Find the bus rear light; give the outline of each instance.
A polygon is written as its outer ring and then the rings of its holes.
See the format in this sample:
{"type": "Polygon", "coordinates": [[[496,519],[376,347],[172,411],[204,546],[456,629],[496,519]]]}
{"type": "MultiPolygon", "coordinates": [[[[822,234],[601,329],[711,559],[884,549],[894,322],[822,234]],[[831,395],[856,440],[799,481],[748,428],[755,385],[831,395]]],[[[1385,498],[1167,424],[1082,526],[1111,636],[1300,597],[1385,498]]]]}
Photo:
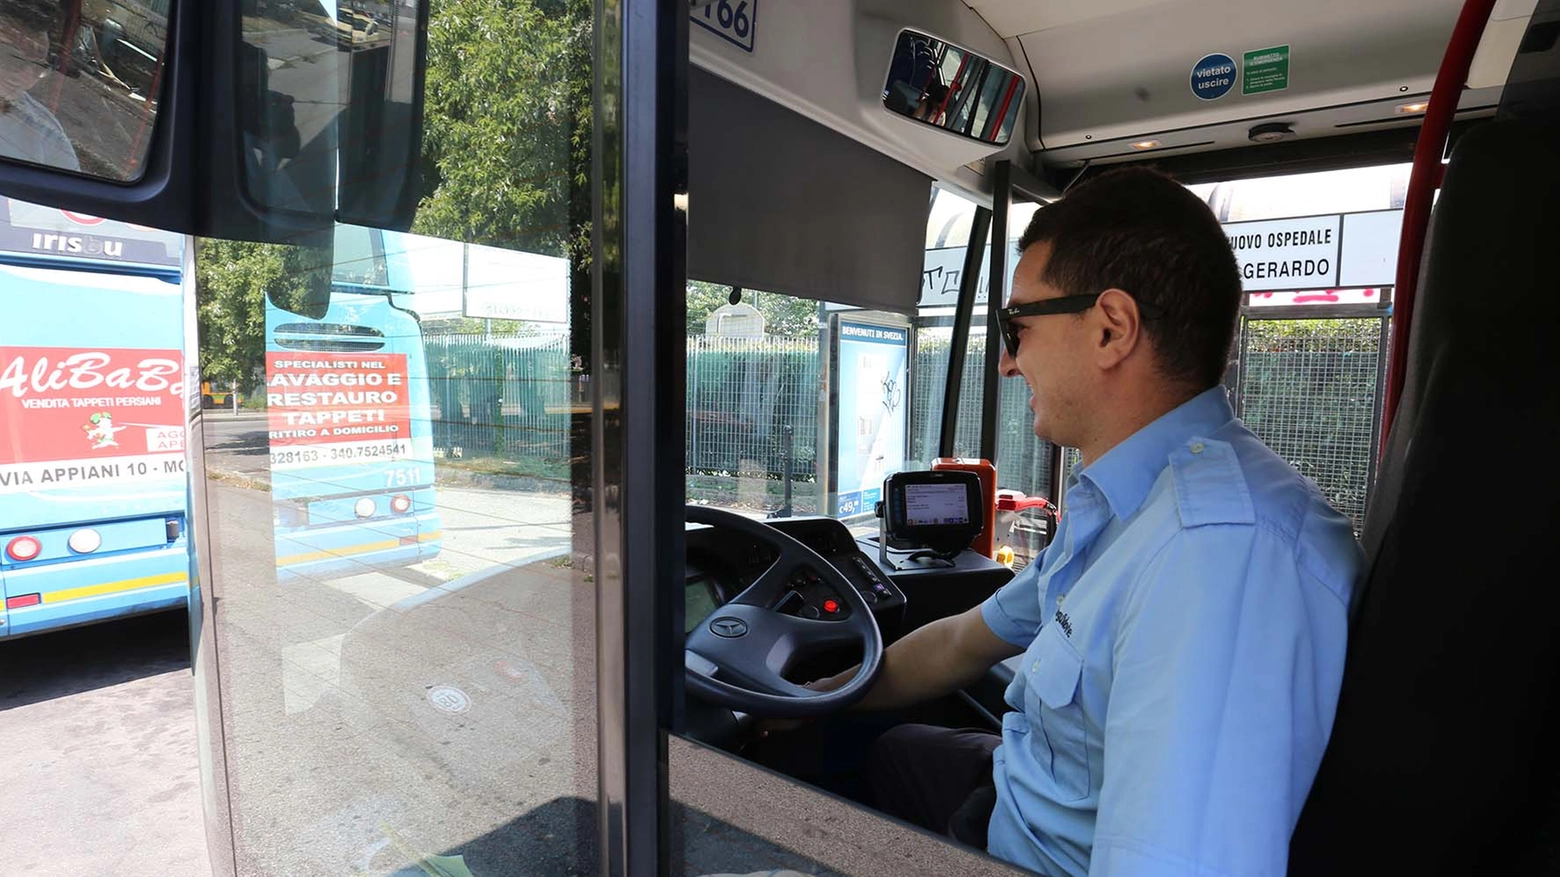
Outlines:
{"type": "Polygon", "coordinates": [[[370,498],[365,497],[357,501],[354,507],[354,511],[357,516],[361,518],[368,518],[373,516],[377,510],[375,502],[370,498]]]}
{"type": "Polygon", "coordinates": [[[86,554],[94,552],[103,545],[101,535],[95,530],[88,528],[75,531],[69,538],[68,545],[71,550],[79,554],[86,554]]]}
{"type": "Polygon", "coordinates": [[[42,548],[41,544],[36,538],[29,536],[21,536],[13,539],[7,544],[6,553],[13,561],[20,562],[30,561],[38,557],[41,553],[42,548]]]}
{"type": "Polygon", "coordinates": [[[6,598],[6,607],[8,610],[22,608],[39,605],[41,602],[41,595],[37,593],[6,598]]]}
{"type": "Polygon", "coordinates": [[[412,500],[407,495],[395,495],[391,501],[391,507],[394,512],[398,514],[405,514],[412,508],[412,500]]]}

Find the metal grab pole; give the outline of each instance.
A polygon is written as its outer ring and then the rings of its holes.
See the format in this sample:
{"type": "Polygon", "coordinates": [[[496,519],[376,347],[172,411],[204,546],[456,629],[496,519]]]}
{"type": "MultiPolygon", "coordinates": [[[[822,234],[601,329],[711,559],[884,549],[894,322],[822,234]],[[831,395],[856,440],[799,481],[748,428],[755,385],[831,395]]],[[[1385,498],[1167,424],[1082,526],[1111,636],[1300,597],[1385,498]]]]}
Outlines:
{"type": "Polygon", "coordinates": [[[1405,380],[1410,331],[1420,262],[1427,233],[1433,195],[1441,180],[1443,169],[1441,162],[1452,121],[1475,54],[1496,0],[1466,0],[1452,33],[1435,80],[1417,142],[1406,195],[1400,237],[1392,319],[1391,352],[1384,401],[1379,452],[1384,452],[1405,380]]]}

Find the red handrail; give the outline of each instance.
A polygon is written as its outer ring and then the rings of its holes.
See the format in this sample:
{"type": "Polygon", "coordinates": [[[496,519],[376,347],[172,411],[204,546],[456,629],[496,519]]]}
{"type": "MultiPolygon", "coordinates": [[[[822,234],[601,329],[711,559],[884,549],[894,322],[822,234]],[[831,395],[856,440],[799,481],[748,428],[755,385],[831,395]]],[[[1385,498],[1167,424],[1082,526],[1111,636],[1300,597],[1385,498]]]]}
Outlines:
{"type": "Polygon", "coordinates": [[[1391,352],[1385,390],[1380,446],[1383,453],[1403,388],[1406,371],[1408,344],[1420,262],[1427,233],[1433,195],[1440,184],[1443,170],[1442,161],[1450,126],[1473,59],[1496,0],[1466,0],[1452,33],[1436,77],[1417,141],[1405,200],[1399,247],[1392,321],[1391,352]]]}

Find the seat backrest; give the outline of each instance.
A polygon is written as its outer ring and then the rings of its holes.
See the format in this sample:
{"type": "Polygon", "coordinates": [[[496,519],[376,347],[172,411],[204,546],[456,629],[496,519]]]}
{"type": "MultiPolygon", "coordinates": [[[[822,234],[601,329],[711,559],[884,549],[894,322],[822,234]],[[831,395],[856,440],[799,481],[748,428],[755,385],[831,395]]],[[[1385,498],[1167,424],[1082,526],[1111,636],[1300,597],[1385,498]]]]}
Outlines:
{"type": "Polygon", "coordinates": [[[1560,186],[1560,132],[1541,123],[1503,120],[1482,125],[1457,142],[1433,213],[1415,310],[1404,395],[1383,458],[1363,537],[1369,564],[1353,625],[1338,711],[1327,751],[1291,844],[1291,875],[1402,874],[1494,874],[1551,872],[1556,824],[1560,731],[1556,688],[1560,641],[1560,573],[1549,550],[1560,529],[1560,186]]]}

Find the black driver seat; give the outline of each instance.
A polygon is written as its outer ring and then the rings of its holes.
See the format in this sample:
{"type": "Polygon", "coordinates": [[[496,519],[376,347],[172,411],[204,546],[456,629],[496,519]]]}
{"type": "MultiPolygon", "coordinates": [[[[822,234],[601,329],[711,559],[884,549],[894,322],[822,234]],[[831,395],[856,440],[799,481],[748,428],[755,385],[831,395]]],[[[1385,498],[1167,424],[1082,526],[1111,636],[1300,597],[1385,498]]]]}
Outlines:
{"type": "Polygon", "coordinates": [[[1461,138],[1453,153],[1430,227],[1411,337],[1405,389],[1383,459],[1363,538],[1369,566],[1358,600],[1336,720],[1324,760],[1292,840],[1290,875],[1461,875],[1558,873],[1560,714],[1556,688],[1560,659],[1560,580],[1551,551],[1560,527],[1560,396],[1555,360],[1560,334],[1560,129],[1532,119],[1492,121],[1461,138]]]}

